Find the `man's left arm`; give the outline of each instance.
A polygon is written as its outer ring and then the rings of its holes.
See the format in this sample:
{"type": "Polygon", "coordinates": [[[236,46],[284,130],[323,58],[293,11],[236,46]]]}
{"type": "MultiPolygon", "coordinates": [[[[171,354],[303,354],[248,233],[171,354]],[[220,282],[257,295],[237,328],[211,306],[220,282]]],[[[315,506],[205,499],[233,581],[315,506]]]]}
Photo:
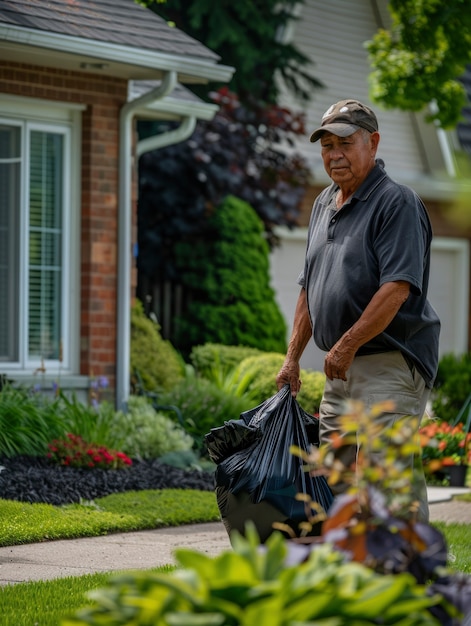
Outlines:
{"type": "Polygon", "coordinates": [[[405,281],[394,281],[383,284],[374,295],[358,320],[337,342],[326,355],[324,366],[324,371],[327,377],[331,380],[335,378],[346,380],[346,374],[359,348],[385,330],[409,296],[410,284],[405,281]]]}

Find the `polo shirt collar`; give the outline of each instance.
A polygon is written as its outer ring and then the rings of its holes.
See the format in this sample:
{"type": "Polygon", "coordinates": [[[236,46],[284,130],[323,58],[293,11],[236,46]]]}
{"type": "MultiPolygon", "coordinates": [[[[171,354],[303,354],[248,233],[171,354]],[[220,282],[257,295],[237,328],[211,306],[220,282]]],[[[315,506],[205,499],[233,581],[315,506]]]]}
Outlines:
{"type": "Polygon", "coordinates": [[[380,159],[376,159],[375,165],[367,177],[360,186],[354,193],[352,196],[360,201],[366,201],[379,184],[387,177],[387,175],[384,169],[384,162],[380,159]]]}

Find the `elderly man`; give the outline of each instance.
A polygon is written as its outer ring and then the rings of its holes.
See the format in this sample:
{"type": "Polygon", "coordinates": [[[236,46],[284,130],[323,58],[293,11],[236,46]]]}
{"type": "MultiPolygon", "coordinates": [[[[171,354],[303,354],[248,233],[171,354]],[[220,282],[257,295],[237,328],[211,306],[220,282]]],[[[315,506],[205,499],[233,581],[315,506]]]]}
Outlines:
{"type": "MultiPolygon", "coordinates": [[[[376,157],[380,137],[376,115],[369,107],[356,100],[344,100],[332,105],[323,116],[321,124],[311,135],[311,143],[320,140],[321,153],[325,169],[333,182],[315,199],[310,220],[304,267],[298,280],[301,290],[297,304],[292,333],[284,363],[277,377],[278,387],[289,383],[294,396],[301,386],[299,361],[312,335],[317,346],[326,352],[324,367],[326,382],[320,410],[321,441],[327,442],[332,434],[339,431],[338,418],[345,410],[346,402],[351,399],[363,401],[366,409],[383,400],[394,400],[395,412],[377,417],[386,428],[402,416],[422,417],[437,370],[440,323],[437,315],[427,299],[432,231],[425,207],[414,191],[393,181],[384,170],[384,163],[376,157]]],[[[420,503],[419,520],[428,520],[428,508],[423,471],[419,470],[412,489],[420,503]]],[[[355,462],[355,448],[350,450],[350,461],[355,462]]]]}

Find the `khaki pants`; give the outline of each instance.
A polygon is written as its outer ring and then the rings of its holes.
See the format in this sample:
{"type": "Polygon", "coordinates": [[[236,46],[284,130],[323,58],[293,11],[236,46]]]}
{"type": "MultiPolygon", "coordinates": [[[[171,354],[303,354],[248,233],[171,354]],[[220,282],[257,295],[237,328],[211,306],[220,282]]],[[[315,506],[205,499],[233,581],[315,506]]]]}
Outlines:
{"type": "MultiPolygon", "coordinates": [[[[344,414],[349,400],[362,401],[367,414],[373,405],[385,401],[393,401],[395,405],[394,413],[384,413],[375,418],[386,430],[399,419],[409,416],[422,418],[425,412],[426,405],[430,392],[423,379],[413,366],[408,364],[399,350],[383,353],[356,357],[347,373],[347,381],[336,379],[332,381],[327,379],[320,408],[320,437],[321,443],[327,442],[331,434],[339,431],[338,417],[344,414]]],[[[426,486],[421,457],[411,455],[410,463],[414,470],[414,481],[410,488],[414,498],[420,502],[418,517],[419,521],[428,522],[429,516],[426,486]]],[[[357,446],[346,446],[342,450],[343,463],[350,464],[355,462],[357,454],[357,446]]]]}

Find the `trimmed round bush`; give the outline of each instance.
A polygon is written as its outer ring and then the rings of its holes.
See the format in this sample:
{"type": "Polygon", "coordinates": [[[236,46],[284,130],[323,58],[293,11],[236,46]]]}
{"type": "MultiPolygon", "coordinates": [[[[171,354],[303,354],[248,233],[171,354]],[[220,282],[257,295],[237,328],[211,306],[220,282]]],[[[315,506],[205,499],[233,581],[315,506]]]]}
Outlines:
{"type": "Polygon", "coordinates": [[[185,430],[192,435],[198,445],[204,449],[203,441],[204,437],[212,428],[220,426],[227,420],[239,419],[240,413],[255,406],[251,397],[247,395],[237,395],[219,387],[213,382],[203,378],[194,376],[184,379],[169,391],[161,395],[159,401],[177,406],[180,410],[183,417],[185,430]]]}
{"type": "Polygon", "coordinates": [[[215,367],[220,368],[225,371],[235,368],[245,359],[251,356],[256,356],[265,354],[256,348],[245,346],[230,346],[221,344],[207,343],[202,345],[194,346],[190,355],[190,360],[195,369],[196,373],[204,377],[215,367]]]}
{"type": "Polygon", "coordinates": [[[180,356],[169,341],[163,339],[160,334],[160,327],[146,316],[141,302],[137,299],[131,311],[131,371],[133,376],[138,373],[145,390],[152,391],[169,389],[184,377],[184,362],[180,356]]]}

